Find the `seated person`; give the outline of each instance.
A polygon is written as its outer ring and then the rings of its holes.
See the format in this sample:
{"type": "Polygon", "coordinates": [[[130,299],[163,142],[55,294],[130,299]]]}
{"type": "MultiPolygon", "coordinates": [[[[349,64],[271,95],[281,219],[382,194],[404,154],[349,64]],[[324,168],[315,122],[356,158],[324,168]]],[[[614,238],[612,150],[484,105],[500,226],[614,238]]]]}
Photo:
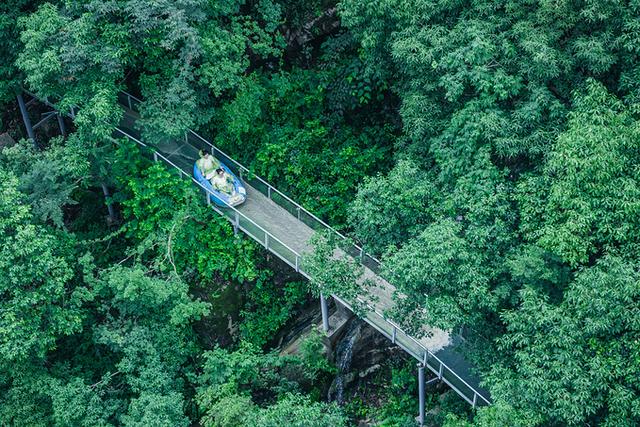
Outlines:
{"type": "Polygon", "coordinates": [[[223,168],[219,168],[215,170],[215,174],[211,180],[211,183],[214,189],[227,194],[233,194],[234,192],[233,177],[229,174],[225,172],[223,168]]]}
{"type": "Polygon", "coordinates": [[[220,168],[220,162],[214,157],[208,153],[201,150],[199,153],[201,158],[197,160],[196,164],[200,171],[206,179],[211,179],[215,174],[216,169],[220,168]]]}

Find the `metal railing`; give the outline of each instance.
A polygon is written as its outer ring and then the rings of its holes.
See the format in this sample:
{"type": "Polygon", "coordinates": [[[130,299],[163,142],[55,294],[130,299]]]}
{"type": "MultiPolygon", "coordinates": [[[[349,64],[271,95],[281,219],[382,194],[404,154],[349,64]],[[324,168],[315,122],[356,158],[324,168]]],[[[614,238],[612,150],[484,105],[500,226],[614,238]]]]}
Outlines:
{"type": "MultiPolygon", "coordinates": [[[[200,149],[209,150],[213,156],[220,159],[238,175],[256,189],[315,231],[328,230],[343,242],[341,246],[349,255],[358,260],[363,265],[378,274],[380,273],[380,261],[366,252],[362,246],[350,243],[350,239],[325,222],[262,178],[254,174],[246,167],[194,131],[188,130],[185,134],[185,141],[200,149]]],[[[137,107],[142,101],[138,98],[126,92],[122,91],[119,96],[120,103],[134,111],[138,111],[137,107]]]]}
{"type": "Polygon", "coordinates": [[[226,207],[222,209],[215,204],[211,202],[211,198],[214,194],[193,177],[190,172],[184,170],[158,151],[152,149],[151,147],[122,129],[116,127],[116,131],[125,137],[135,142],[149,151],[149,157],[153,158],[154,162],[163,161],[178,171],[180,177],[190,179],[205,194],[205,202],[210,206],[218,213],[230,221],[236,231],[241,230],[273,253],[298,272],[300,271],[302,256],[297,252],[261,226],[256,223],[250,218],[234,207],[225,203],[226,207]]]}
{"type": "MultiPolygon", "coordinates": [[[[438,357],[394,322],[361,298],[356,299],[366,310],[364,320],[427,367],[472,406],[485,404],[490,405],[491,401],[458,375],[438,357]]],[[[309,278],[302,268],[302,255],[234,207],[227,205],[223,210],[210,201],[212,193],[192,176],[190,171],[185,171],[162,154],[134,136],[117,127],[116,131],[146,149],[156,162],[160,159],[179,172],[180,176],[190,179],[205,195],[206,203],[218,213],[230,221],[236,231],[241,230],[298,272],[309,278]]],[[[202,137],[189,129],[185,134],[185,142],[199,148],[204,144],[214,156],[224,161],[230,168],[263,194],[314,230],[330,230],[345,242],[348,238],[330,226],[263,179],[255,175],[247,168],[202,137]]],[[[365,266],[375,272],[379,272],[380,262],[366,253],[362,247],[353,243],[347,253],[357,259],[365,266]]],[[[121,92],[118,96],[121,104],[134,111],[141,100],[126,92],[121,92]]],[[[336,295],[331,296],[353,312],[353,306],[336,295]]],[[[74,120],[78,107],[72,107],[67,115],[74,120]]],[[[55,108],[54,104],[47,99],[40,99],[44,103],[55,108]]]]}
{"type": "MultiPolygon", "coordinates": [[[[478,405],[490,405],[491,403],[489,399],[481,394],[477,389],[462,378],[444,362],[431,351],[413,337],[403,330],[400,326],[363,300],[358,297],[358,302],[366,306],[366,310],[364,320],[389,339],[394,343],[398,345],[432,371],[441,380],[447,384],[465,400],[474,407],[478,405]]],[[[350,310],[354,311],[352,306],[338,296],[332,295],[335,299],[350,310]]]]}
{"type": "MultiPolygon", "coordinates": [[[[490,404],[489,400],[456,373],[432,352],[393,321],[361,298],[357,298],[359,304],[366,308],[365,321],[421,362],[469,403],[474,407],[479,404],[490,404]]],[[[245,181],[301,221],[316,231],[329,230],[345,242],[349,239],[263,179],[254,174],[250,170],[194,131],[188,130],[185,135],[185,142],[199,149],[208,149],[214,157],[221,160],[245,181]]],[[[207,201],[214,209],[251,237],[299,272],[308,278],[301,265],[302,255],[257,224],[237,209],[230,206],[222,210],[210,202],[210,194],[207,194],[207,201]]],[[[378,274],[380,269],[380,262],[375,258],[367,254],[361,246],[353,244],[347,253],[358,260],[366,267],[378,274]]],[[[133,111],[141,100],[123,91],[124,105],[133,111]]],[[[157,152],[157,156],[193,180],[206,193],[210,192],[193,178],[189,171],[185,171],[157,152]]],[[[331,296],[352,311],[354,307],[336,295],[331,296]]],[[[129,135],[125,135],[141,144],[145,144],[129,135]]]]}

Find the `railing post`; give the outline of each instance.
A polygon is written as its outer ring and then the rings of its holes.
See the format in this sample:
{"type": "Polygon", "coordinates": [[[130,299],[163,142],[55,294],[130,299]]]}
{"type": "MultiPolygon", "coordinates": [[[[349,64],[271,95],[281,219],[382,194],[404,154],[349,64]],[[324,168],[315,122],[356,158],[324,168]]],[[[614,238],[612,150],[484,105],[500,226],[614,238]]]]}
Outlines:
{"type": "Polygon", "coordinates": [[[424,365],[418,363],[418,375],[419,397],[419,417],[418,419],[420,427],[424,425],[425,417],[425,386],[424,365]]]}
{"type": "Polygon", "coordinates": [[[268,198],[271,199],[271,186],[268,186],[268,198]]]}
{"type": "Polygon", "coordinates": [[[265,248],[268,249],[269,249],[269,233],[268,235],[265,231],[265,248]]]}
{"type": "Polygon", "coordinates": [[[207,205],[210,205],[211,203],[211,199],[210,194],[207,190],[206,195],[206,201],[207,205]]]}
{"type": "Polygon", "coordinates": [[[323,330],[326,332],[330,331],[329,330],[328,307],[326,299],[322,293],[320,295],[321,309],[323,326],[323,330]]]}
{"type": "Polygon", "coordinates": [[[154,151],[153,154],[154,162],[157,162],[158,161],[158,157],[157,152],[154,151]]]}
{"type": "Polygon", "coordinates": [[[301,216],[301,212],[300,214],[301,210],[300,207],[297,207],[297,219],[300,220],[301,216]]]}
{"type": "Polygon", "coordinates": [[[132,106],[131,97],[128,93],[127,95],[128,107],[131,111],[132,110],[132,106]]]}
{"type": "Polygon", "coordinates": [[[441,361],[440,363],[438,375],[438,378],[441,379],[442,379],[443,375],[444,365],[441,361]]]}
{"type": "Polygon", "coordinates": [[[35,134],[33,129],[23,97],[21,93],[17,94],[17,99],[23,120],[29,139],[31,139],[35,147],[36,143],[35,138],[35,134]]]}
{"type": "Polygon", "coordinates": [[[478,394],[474,389],[474,395],[472,405],[473,408],[475,408],[477,403],[477,398],[478,394]]]}
{"type": "Polygon", "coordinates": [[[295,260],[295,271],[298,272],[300,271],[299,266],[299,257],[300,256],[296,255],[295,260]]]}
{"type": "Polygon", "coordinates": [[[397,330],[395,326],[393,326],[392,335],[392,343],[395,344],[396,342],[396,338],[397,330]]]}
{"type": "Polygon", "coordinates": [[[233,226],[234,230],[234,234],[236,235],[238,234],[239,224],[239,215],[237,211],[235,213],[235,217],[233,226]]]}

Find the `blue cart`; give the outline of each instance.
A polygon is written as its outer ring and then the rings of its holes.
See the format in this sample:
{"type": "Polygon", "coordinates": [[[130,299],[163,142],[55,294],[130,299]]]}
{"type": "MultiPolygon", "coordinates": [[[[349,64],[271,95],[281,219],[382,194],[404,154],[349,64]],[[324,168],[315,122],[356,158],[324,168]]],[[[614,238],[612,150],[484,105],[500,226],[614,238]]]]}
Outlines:
{"type": "Polygon", "coordinates": [[[214,189],[209,180],[204,177],[196,164],[194,164],[194,178],[211,193],[211,200],[217,205],[221,207],[234,206],[242,204],[246,199],[246,189],[240,179],[225,165],[221,163],[220,167],[233,177],[234,194],[232,195],[227,194],[214,189]]]}

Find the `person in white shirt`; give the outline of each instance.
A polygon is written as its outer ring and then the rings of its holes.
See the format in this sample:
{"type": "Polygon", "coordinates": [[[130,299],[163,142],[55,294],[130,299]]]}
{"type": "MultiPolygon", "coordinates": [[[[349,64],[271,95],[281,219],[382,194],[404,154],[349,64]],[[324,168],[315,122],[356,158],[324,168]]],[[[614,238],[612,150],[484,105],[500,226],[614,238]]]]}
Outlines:
{"type": "Polygon", "coordinates": [[[210,179],[214,177],[217,169],[220,167],[220,162],[214,157],[208,153],[201,151],[200,152],[201,159],[197,160],[196,164],[202,174],[206,179],[210,179]]]}
{"type": "Polygon", "coordinates": [[[224,169],[219,168],[215,170],[215,174],[211,180],[212,187],[219,191],[230,195],[234,193],[233,177],[230,174],[226,173],[224,169]]]}

